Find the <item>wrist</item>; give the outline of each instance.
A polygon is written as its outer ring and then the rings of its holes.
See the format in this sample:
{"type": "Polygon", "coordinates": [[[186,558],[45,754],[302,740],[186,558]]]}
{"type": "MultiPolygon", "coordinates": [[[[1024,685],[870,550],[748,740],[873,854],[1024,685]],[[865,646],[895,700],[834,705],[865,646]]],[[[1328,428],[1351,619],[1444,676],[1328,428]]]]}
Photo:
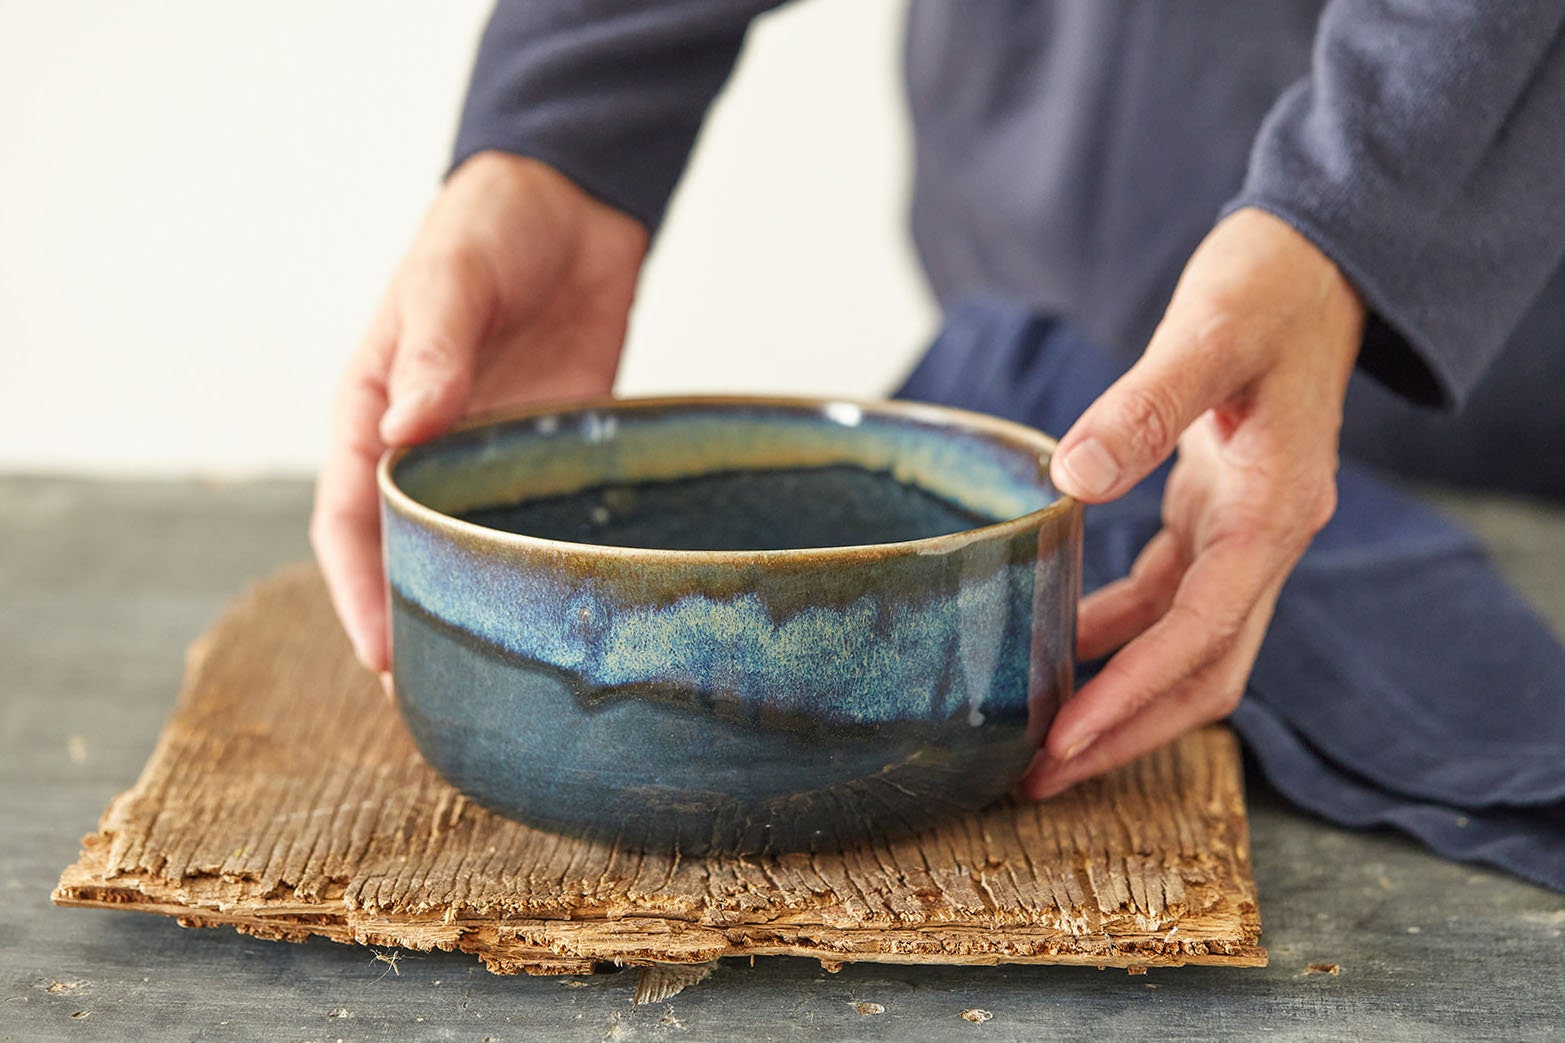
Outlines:
{"type": "Polygon", "coordinates": [[[645,242],[648,237],[644,225],[629,214],[601,200],[553,165],[529,156],[494,150],[485,150],[470,156],[447,176],[446,186],[459,192],[483,194],[496,193],[523,194],[539,202],[558,219],[592,218],[605,225],[618,228],[622,235],[645,242]]]}
{"type": "Polygon", "coordinates": [[[1351,360],[1357,353],[1368,315],[1366,302],[1356,286],[1330,255],[1308,236],[1289,222],[1266,210],[1255,207],[1245,207],[1231,213],[1221,224],[1233,223],[1242,227],[1242,234],[1253,236],[1271,244],[1263,253],[1272,257],[1273,279],[1280,277],[1292,300],[1291,310],[1300,318],[1318,326],[1325,339],[1351,360]]]}

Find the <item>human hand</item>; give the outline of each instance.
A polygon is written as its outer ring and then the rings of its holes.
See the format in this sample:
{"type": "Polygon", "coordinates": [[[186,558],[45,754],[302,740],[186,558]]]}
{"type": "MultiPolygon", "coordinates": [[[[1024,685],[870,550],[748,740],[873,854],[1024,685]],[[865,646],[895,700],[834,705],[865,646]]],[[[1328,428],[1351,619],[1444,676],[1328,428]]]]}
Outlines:
{"type": "Polygon", "coordinates": [[[613,386],[634,289],[649,237],[639,222],[588,195],[552,168],[533,160],[487,151],[468,160],[449,177],[397,272],[339,389],[330,454],[318,481],[310,535],[338,614],[360,660],[372,671],[387,671],[389,652],[376,468],[384,450],[433,438],[470,413],[528,401],[564,399],[606,394],[613,386]]]}
{"type": "Polygon", "coordinates": [[[1102,671],[1062,707],[1022,786],[1036,800],[1119,766],[1202,724],[1225,717],[1239,702],[1283,581],[1335,509],[1337,449],[1343,402],[1362,334],[1364,304],[1334,264],[1304,237],[1273,215],[1247,207],[1220,221],[1191,257],[1161,322],[1140,361],[1098,399],[1062,439],[1051,465],[1051,478],[1061,490],[1090,504],[1110,501],[1128,490],[1179,449],[1164,493],[1162,528],[1140,553],[1129,575],[1083,600],[1078,617],[1078,657],[1089,661],[1115,652],[1102,671]]]}

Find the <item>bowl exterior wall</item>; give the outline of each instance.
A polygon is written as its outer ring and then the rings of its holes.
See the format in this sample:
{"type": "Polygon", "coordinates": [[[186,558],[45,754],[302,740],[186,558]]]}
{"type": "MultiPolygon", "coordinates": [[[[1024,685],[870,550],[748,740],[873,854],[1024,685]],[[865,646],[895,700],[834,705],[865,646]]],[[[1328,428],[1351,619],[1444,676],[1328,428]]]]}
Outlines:
{"type": "Polygon", "coordinates": [[[642,847],[669,847],[696,853],[834,846],[921,828],[946,815],[974,810],[1012,789],[1070,686],[1082,512],[1074,505],[1028,526],[976,532],[929,554],[894,545],[798,555],[640,556],[558,543],[501,538],[474,527],[387,507],[384,513],[398,702],[423,754],[446,778],[481,804],[537,826],[642,847]]]}

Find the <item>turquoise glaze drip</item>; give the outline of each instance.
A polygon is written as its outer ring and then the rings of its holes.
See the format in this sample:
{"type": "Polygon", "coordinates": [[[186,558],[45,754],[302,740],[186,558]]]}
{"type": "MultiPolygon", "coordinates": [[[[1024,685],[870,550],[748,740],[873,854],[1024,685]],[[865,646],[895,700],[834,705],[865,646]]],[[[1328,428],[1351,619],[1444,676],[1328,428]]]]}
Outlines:
{"type": "Polygon", "coordinates": [[[623,603],[610,585],[583,578],[569,583],[545,573],[515,570],[488,554],[474,552],[393,515],[385,520],[389,554],[398,566],[391,577],[398,595],[509,655],[577,674],[587,689],[604,690],[660,681],[764,704],[779,711],[816,713],[847,722],[922,718],[934,712],[976,707],[988,715],[1024,707],[1034,586],[1040,565],[1030,562],[1003,564],[993,546],[971,545],[942,556],[950,587],[941,597],[915,590],[895,599],[862,596],[844,608],[810,607],[779,619],[758,592],[717,599],[695,591],[666,605],[623,603]],[[797,683],[799,657],[811,658],[810,685],[797,683]]]}

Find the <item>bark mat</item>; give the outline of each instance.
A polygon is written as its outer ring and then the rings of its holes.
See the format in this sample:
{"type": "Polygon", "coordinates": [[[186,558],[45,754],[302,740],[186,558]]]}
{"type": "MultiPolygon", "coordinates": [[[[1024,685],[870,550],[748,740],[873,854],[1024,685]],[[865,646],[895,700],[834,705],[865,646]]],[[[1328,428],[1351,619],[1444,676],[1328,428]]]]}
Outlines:
{"type": "Polygon", "coordinates": [[[559,837],[492,815],[448,786],[425,764],[376,681],[356,665],[314,567],[300,565],[272,576],[238,598],[191,650],[178,703],[137,783],[112,801],[52,897],[60,905],[143,910],[175,917],[186,926],[230,926],[259,937],[298,941],[315,934],[343,942],[473,952],[495,973],[582,973],[599,964],[703,963],[724,956],[800,955],[834,966],[849,961],[952,964],[1063,963],[1132,967],[1191,964],[1264,965],[1238,752],[1230,732],[1211,727],[1044,804],[1009,802],[911,838],[830,853],[686,859],[559,837]]]}

